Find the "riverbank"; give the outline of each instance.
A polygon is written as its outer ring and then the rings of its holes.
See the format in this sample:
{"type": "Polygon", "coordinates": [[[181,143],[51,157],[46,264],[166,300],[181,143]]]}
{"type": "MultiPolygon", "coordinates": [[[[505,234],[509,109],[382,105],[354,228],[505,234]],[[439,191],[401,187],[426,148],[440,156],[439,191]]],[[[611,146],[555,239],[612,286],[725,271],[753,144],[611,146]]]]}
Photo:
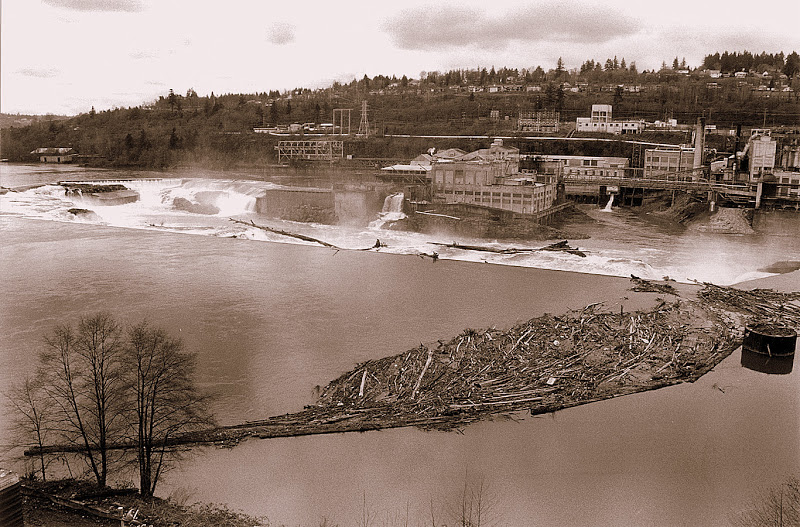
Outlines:
{"type": "Polygon", "coordinates": [[[131,527],[148,526],[197,526],[256,527],[269,525],[267,518],[258,518],[230,510],[224,507],[210,504],[199,504],[187,505],[178,503],[174,500],[155,498],[144,500],[131,488],[98,488],[93,483],[72,479],[66,479],[46,482],[23,480],[20,489],[23,499],[24,527],[80,527],[119,526],[122,518],[130,519],[126,524],[131,527]]]}

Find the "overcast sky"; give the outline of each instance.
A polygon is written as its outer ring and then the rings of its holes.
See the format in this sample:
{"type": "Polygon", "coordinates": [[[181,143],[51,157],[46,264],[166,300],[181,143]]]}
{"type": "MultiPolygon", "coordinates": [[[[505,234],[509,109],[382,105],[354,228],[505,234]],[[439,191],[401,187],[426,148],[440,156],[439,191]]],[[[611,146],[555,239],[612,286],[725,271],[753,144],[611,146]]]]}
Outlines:
{"type": "Polygon", "coordinates": [[[685,57],[690,67],[699,65],[704,55],[718,51],[800,52],[800,0],[779,0],[761,3],[751,0],[670,0],[662,3],[645,0],[564,1],[552,0],[365,1],[355,0],[293,1],[233,0],[2,0],[0,51],[0,110],[6,113],[65,114],[140,105],[167,93],[170,88],[182,94],[192,87],[200,94],[249,93],[305,87],[315,88],[377,74],[418,77],[421,71],[484,67],[553,68],[560,56],[569,70],[588,59],[603,60],[614,55],[636,63],[639,70],[658,68],[662,62],[685,57]]]}

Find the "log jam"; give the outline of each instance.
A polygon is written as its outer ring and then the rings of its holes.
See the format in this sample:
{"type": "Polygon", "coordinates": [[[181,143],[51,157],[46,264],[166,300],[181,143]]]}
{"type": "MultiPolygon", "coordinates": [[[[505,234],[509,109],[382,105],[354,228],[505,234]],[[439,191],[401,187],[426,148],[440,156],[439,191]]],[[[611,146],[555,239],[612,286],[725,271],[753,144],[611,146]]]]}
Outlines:
{"type": "MultiPolygon", "coordinates": [[[[800,328],[800,293],[782,293],[760,289],[748,291],[706,284],[684,297],[673,286],[632,277],[632,290],[658,293],[654,307],[630,312],[608,310],[598,303],[558,316],[546,314],[507,329],[468,329],[446,342],[420,346],[392,356],[366,361],[335,379],[322,390],[316,403],[301,411],[259,421],[192,432],[169,440],[169,445],[219,443],[230,445],[249,437],[270,438],[415,426],[426,429],[451,430],[482,419],[524,411],[533,415],[698,379],[741,345],[745,325],[762,321],[800,328]]],[[[76,451],[80,449],[57,445],[45,448],[46,452],[76,451]]],[[[131,444],[119,444],[115,448],[130,448],[131,444]]],[[[34,448],[27,455],[39,453],[34,448]]]]}

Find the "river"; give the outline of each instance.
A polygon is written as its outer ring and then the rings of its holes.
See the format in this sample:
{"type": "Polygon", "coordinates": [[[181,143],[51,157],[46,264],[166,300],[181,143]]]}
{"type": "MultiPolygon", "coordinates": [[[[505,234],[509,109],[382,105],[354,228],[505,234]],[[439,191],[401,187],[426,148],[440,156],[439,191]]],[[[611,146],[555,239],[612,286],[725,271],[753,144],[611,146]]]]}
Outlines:
{"type": "MultiPolygon", "coordinates": [[[[622,302],[626,281],[611,276],[694,278],[728,284],[746,278],[769,276],[764,267],[776,262],[800,260],[800,244],[793,236],[725,236],[683,231],[624,210],[590,211],[590,239],[570,242],[590,253],[585,260],[572,255],[498,256],[441,250],[436,262],[413,255],[453,239],[383,231],[367,226],[334,227],[267,220],[253,213],[248,201],[256,188],[292,184],[291,178],[257,174],[137,173],[62,167],[0,165],[0,185],[8,188],[66,179],[160,178],[161,182],[135,182],[143,198],[138,204],[93,209],[100,217],[84,221],[65,211],[76,205],[51,186],[0,195],[0,336],[0,386],[7,387],[34,368],[41,335],[53,325],[106,309],[128,324],[145,318],[179,336],[198,354],[199,384],[219,394],[214,411],[224,424],[298,410],[313,401],[313,390],[362,361],[403,351],[424,342],[448,339],[467,327],[505,326],[547,312],[557,313],[598,301],[622,302]],[[377,237],[390,246],[379,251],[334,251],[228,222],[230,216],[306,233],[351,248],[369,247],[377,237]],[[219,215],[191,214],[164,206],[176,197],[212,191],[226,193],[219,215]]],[[[288,525],[357,524],[367,515],[375,525],[431,524],[452,524],[466,487],[474,492],[483,483],[484,522],[511,525],[724,525],[759,492],[800,471],[798,375],[767,375],[741,367],[738,351],[698,382],[586,405],[542,417],[492,421],[469,426],[461,433],[424,432],[414,429],[246,442],[232,449],[199,448],[163,480],[159,494],[218,503],[288,525]]],[[[0,433],[8,437],[8,412],[0,413],[0,433]]],[[[302,181],[324,185],[325,175],[302,181]]]]}

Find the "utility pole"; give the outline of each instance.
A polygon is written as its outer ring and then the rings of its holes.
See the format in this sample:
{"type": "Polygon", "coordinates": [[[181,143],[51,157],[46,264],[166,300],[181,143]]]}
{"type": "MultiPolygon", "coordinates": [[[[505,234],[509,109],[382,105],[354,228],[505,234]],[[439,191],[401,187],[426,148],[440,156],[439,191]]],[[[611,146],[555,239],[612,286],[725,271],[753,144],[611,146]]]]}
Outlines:
{"type": "Polygon", "coordinates": [[[339,135],[350,135],[351,117],[351,109],[349,108],[344,109],[338,108],[333,110],[333,114],[334,134],[339,135]],[[347,134],[344,133],[345,121],[345,114],[346,118],[347,134]],[[336,129],[338,127],[338,134],[336,134],[336,129]],[[337,124],[337,115],[338,117],[338,125],[337,124]]]}

